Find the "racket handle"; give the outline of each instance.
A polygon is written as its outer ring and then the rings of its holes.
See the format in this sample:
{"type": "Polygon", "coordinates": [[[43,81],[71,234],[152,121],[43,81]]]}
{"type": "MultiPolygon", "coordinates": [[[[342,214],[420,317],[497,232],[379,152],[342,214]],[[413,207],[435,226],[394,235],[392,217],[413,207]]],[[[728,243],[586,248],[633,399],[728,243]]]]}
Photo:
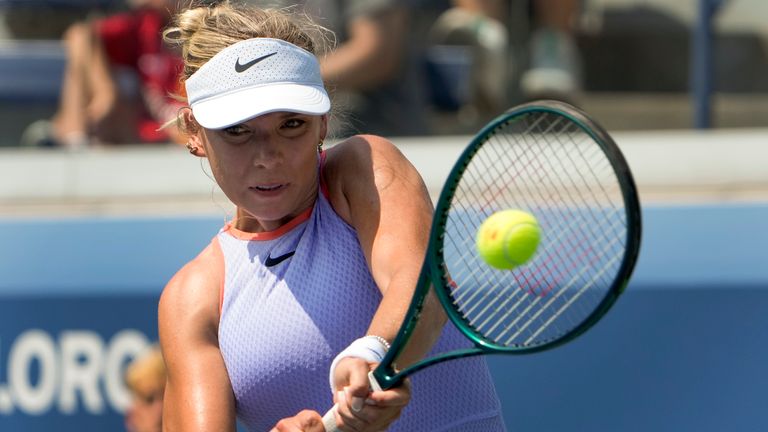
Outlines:
{"type": "Polygon", "coordinates": [[[338,432],[339,430],[336,423],[335,414],[337,409],[337,405],[335,405],[330,409],[329,409],[322,419],[323,424],[326,432],[338,432]]]}
{"type": "MultiPolygon", "coordinates": [[[[322,419],[324,427],[326,432],[340,432],[337,425],[335,415],[338,408],[338,404],[335,404],[332,408],[328,410],[322,419]]],[[[373,371],[370,371],[368,375],[370,387],[371,391],[382,391],[381,387],[373,374],[373,371]]]]}

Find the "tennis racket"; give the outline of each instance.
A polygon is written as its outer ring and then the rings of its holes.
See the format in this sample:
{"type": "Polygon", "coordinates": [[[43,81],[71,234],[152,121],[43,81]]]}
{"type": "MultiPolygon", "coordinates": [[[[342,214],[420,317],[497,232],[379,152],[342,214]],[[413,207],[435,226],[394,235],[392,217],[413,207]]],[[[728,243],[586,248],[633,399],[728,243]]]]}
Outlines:
{"type": "MultiPolygon", "coordinates": [[[[490,122],[473,139],[452,168],[436,205],[427,252],[412,302],[399,332],[383,360],[369,375],[373,390],[395,387],[406,377],[426,367],[448,360],[482,354],[525,354],[554,348],[577,337],[603,317],[626,287],[638,255],[641,237],[641,211],[635,184],[629,168],[621,152],[608,133],[584,112],[563,102],[543,100],[525,104],[512,109],[490,122]],[[476,232],[481,223],[493,213],[507,209],[520,209],[535,215],[543,234],[536,253],[526,264],[510,270],[497,270],[483,261],[475,247],[476,232]],[[474,344],[469,349],[438,354],[397,371],[394,366],[415,328],[431,284],[450,320],[474,344]]],[[[322,418],[327,431],[337,431],[333,408],[322,418]]]]}

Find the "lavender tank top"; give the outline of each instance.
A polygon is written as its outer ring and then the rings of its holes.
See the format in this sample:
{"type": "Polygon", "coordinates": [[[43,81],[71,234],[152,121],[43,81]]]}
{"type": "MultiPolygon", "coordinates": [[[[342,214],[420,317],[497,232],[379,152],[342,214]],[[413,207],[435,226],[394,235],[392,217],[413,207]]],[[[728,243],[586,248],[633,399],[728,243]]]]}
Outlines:
{"type": "MultiPolygon", "coordinates": [[[[321,193],[312,209],[277,231],[250,235],[226,227],[216,236],[224,258],[225,273],[219,330],[219,344],[234,392],[238,418],[250,431],[263,432],[270,430],[280,418],[292,416],[304,409],[316,410],[322,415],[332,404],[332,395],[328,385],[328,374],[332,358],[355,339],[364,335],[381,299],[381,294],[371,276],[354,229],[336,214],[325,196],[321,193]]],[[[465,431],[489,432],[505,430],[498,400],[485,361],[479,356],[430,367],[412,376],[412,400],[389,431],[465,431]]],[[[435,352],[453,349],[468,344],[449,323],[435,347],[435,352]]]]}

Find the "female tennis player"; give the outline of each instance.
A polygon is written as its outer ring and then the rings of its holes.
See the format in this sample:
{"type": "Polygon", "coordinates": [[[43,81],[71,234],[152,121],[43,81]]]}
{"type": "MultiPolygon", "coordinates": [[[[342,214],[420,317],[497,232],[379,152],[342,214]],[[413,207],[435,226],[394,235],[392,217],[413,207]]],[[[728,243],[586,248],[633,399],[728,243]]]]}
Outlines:
{"type": "MultiPolygon", "coordinates": [[[[237,419],[251,431],[323,431],[319,415],[336,402],[336,422],[343,431],[504,431],[499,402],[484,360],[480,356],[430,368],[398,388],[371,392],[366,374],[383,358],[405,315],[425,256],[432,206],[421,177],[391,142],[376,136],[352,136],[325,150],[322,145],[329,128],[330,99],[322,81],[316,54],[321,55],[316,36],[323,30],[300,15],[223,1],[211,6],[183,10],[165,33],[166,39],[181,46],[185,62],[184,81],[189,109],[181,112],[178,123],[189,138],[190,153],[207,158],[217,184],[236,207],[235,215],[196,258],[179,270],[164,289],[159,306],[160,341],[168,369],[164,411],[165,431],[234,431],[237,419]]],[[[457,331],[442,329],[445,319],[436,299],[430,299],[403,364],[424,356],[430,349],[449,350],[467,344],[457,331]]]]}

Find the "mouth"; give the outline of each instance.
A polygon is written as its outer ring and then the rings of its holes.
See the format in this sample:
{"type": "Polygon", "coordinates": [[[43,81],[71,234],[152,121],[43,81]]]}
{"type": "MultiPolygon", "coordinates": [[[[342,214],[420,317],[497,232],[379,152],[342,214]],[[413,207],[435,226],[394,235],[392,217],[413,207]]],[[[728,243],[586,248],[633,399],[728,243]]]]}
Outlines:
{"type": "Polygon", "coordinates": [[[266,193],[278,191],[285,188],[287,184],[261,184],[259,185],[252,186],[248,189],[258,192],[266,192],[266,193]]]}

